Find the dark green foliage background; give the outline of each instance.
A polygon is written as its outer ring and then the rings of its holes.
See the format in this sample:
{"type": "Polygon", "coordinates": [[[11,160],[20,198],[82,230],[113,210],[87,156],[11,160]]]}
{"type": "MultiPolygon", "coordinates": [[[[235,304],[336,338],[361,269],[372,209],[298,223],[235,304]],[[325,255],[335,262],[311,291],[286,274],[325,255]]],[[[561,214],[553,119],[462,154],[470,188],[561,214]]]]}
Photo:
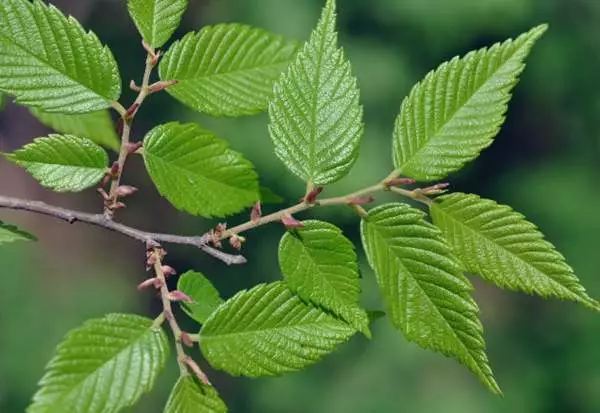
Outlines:
{"type": "MultiPolygon", "coordinates": [[[[536,46],[510,106],[507,121],[494,146],[452,180],[454,190],[476,193],[512,206],[538,224],[550,240],[563,252],[592,296],[600,297],[599,213],[600,143],[600,4],[595,0],[338,0],[341,40],[357,74],[365,108],[366,132],[359,160],[351,175],[328,189],[328,195],[341,194],[379,180],[391,170],[391,132],[401,101],[413,83],[444,60],[520,33],[541,22],[550,22],[550,30],[536,46]]],[[[575,305],[504,292],[474,279],[489,348],[488,353],[505,398],[494,397],[459,364],[409,344],[384,319],[375,324],[371,343],[359,336],[320,364],[304,372],[273,379],[235,379],[208,370],[232,412],[261,413],[467,412],[590,413],[600,411],[600,320],[596,314],[575,305]]],[[[19,224],[39,236],[40,243],[7,246],[0,249],[0,412],[23,412],[61,335],[85,319],[111,312],[135,311],[153,315],[159,310],[151,294],[138,294],[134,287],[143,277],[143,249],[126,238],[81,226],[68,227],[45,218],[2,212],[2,220],[19,224]]],[[[212,120],[192,113],[165,94],[153,96],[141,111],[134,127],[137,140],[159,121],[195,121],[216,131],[255,163],[266,185],[295,203],[305,186],[276,159],[267,131],[266,115],[235,120],[212,120]]],[[[316,22],[323,0],[192,0],[178,35],[208,23],[237,20],[305,40],[316,22]]],[[[279,277],[276,250],[283,229],[275,225],[248,233],[248,265],[231,269],[190,248],[171,248],[167,261],[182,273],[191,267],[206,274],[227,298],[240,289],[279,277]]],[[[125,80],[140,78],[145,57],[135,28],[128,18],[124,0],[59,0],[52,2],[96,32],[113,49],[125,80]]],[[[134,159],[128,166],[125,180],[142,188],[119,217],[124,221],[151,230],[201,233],[213,224],[179,213],[159,198],[143,171],[142,159],[134,159]]],[[[64,196],[48,193],[21,170],[4,162],[0,163],[0,192],[96,211],[102,204],[94,193],[64,196]]],[[[12,150],[47,132],[24,109],[9,105],[0,116],[0,150],[12,150]]],[[[161,377],[159,389],[145,398],[133,412],[160,413],[177,374],[172,357],[169,372],[161,377]]],[[[358,221],[343,208],[318,211],[318,218],[333,221],[358,242],[358,221]]],[[[363,286],[368,307],[380,307],[374,279],[362,255],[363,286]]],[[[134,99],[133,92],[125,91],[124,100],[134,99]]],[[[245,219],[231,218],[231,225],[245,219]]]]}

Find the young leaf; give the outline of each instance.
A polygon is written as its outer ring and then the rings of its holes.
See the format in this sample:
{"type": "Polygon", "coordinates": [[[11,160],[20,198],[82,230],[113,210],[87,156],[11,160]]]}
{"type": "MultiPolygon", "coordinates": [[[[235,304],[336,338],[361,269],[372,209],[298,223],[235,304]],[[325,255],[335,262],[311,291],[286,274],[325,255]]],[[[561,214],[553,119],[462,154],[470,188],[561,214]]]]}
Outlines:
{"type": "Polygon", "coordinates": [[[115,413],[134,404],[142,394],[149,391],[153,386],[156,378],[164,366],[169,350],[168,339],[162,330],[153,330],[151,320],[134,315],[118,314],[110,314],[103,318],[88,321],[79,328],[68,333],[64,341],[58,346],[54,357],[47,366],[47,371],[40,383],[41,387],[35,395],[27,413],[69,412],[74,413],[115,413]]]}
{"type": "Polygon", "coordinates": [[[259,188],[260,194],[260,200],[262,204],[281,204],[284,202],[284,198],[276,193],[274,191],[267,187],[262,186],[259,188]]]}
{"type": "Polygon", "coordinates": [[[524,68],[524,60],[535,42],[547,29],[547,25],[540,25],[514,40],[508,40],[501,44],[471,52],[463,58],[456,57],[428,74],[425,79],[416,85],[402,104],[400,115],[396,121],[394,135],[394,162],[398,173],[423,181],[438,180],[459,169],[466,163],[476,158],[483,149],[487,148],[498,133],[503,122],[511,91],[518,81],[518,77],[524,68]]]}
{"type": "Polygon", "coordinates": [[[585,290],[562,255],[556,251],[553,245],[546,241],[535,225],[525,220],[524,216],[516,212],[509,207],[474,195],[457,193],[440,197],[430,206],[434,224],[441,228],[452,247],[464,265],[467,271],[479,274],[487,280],[507,289],[537,294],[546,297],[555,297],[574,301],[596,310],[600,310],[600,304],[588,296],[585,290]]]}
{"type": "Polygon", "coordinates": [[[358,330],[363,330],[368,327],[369,321],[366,312],[359,306],[360,286],[357,258],[354,246],[342,233],[340,229],[329,223],[318,221],[303,221],[304,227],[286,233],[281,240],[279,247],[279,262],[283,276],[290,289],[303,299],[332,312],[349,323],[358,330]]]}
{"type": "Polygon", "coordinates": [[[208,217],[215,216],[224,216],[239,212],[246,207],[252,206],[259,198],[258,178],[251,163],[240,154],[230,149],[225,141],[216,137],[213,133],[205,130],[195,124],[181,124],[174,122],[158,126],[148,133],[144,140],[144,157],[147,169],[159,192],[164,196],[176,207],[192,214],[208,217]]]}
{"type": "Polygon", "coordinates": [[[118,150],[120,145],[116,134],[114,125],[108,111],[102,110],[89,113],[72,115],[56,113],[47,113],[33,107],[30,111],[39,121],[48,127],[58,132],[78,136],[83,138],[87,138],[94,142],[114,150],[118,150]]]}
{"type": "Polygon", "coordinates": [[[159,48],[166,43],[180,24],[181,18],[187,7],[188,0],[128,0],[128,7],[129,13],[134,22],[145,41],[153,48],[159,48]]]}
{"type": "Polygon", "coordinates": [[[27,145],[11,154],[6,155],[8,159],[25,168],[43,186],[58,192],[75,192],[83,190],[92,186],[99,182],[105,175],[108,163],[108,157],[106,153],[101,147],[89,140],[69,135],[52,135],[35,139],[33,143],[27,145]]]}
{"type": "Polygon", "coordinates": [[[283,282],[259,285],[249,290],[243,290],[227,301],[214,312],[200,331],[200,347],[205,357],[214,368],[225,371],[233,375],[242,375],[250,377],[273,376],[301,369],[315,363],[334,350],[337,345],[346,341],[355,333],[354,329],[344,322],[336,319],[317,308],[308,305],[290,291],[283,282]]]}
{"type": "Polygon", "coordinates": [[[1,221],[0,222],[0,245],[14,242],[19,241],[37,241],[36,237],[12,225],[7,224],[1,221]]]}
{"type": "Polygon", "coordinates": [[[228,410],[226,405],[220,398],[217,392],[213,387],[199,383],[191,377],[180,377],[172,391],[165,408],[164,413],[227,413],[228,410]]]}
{"type": "Polygon", "coordinates": [[[166,89],[168,93],[186,105],[200,112],[215,116],[236,116],[256,114],[266,110],[267,100],[272,94],[273,85],[298,49],[298,43],[260,29],[238,24],[219,24],[214,26],[207,26],[199,32],[189,33],[170,47],[160,63],[159,72],[161,80],[178,80],[177,84],[166,89]]]}
{"type": "Polygon", "coordinates": [[[363,132],[362,107],[359,102],[359,91],[349,63],[337,44],[335,0],[328,0],[319,22],[310,39],[275,85],[273,97],[269,105],[269,131],[275,146],[276,154],[292,172],[304,180],[319,185],[335,182],[347,174],[357,157],[361,137],[363,132]]]}
{"type": "Polygon", "coordinates": [[[200,324],[204,324],[208,318],[223,302],[218,291],[204,275],[198,272],[188,271],[180,277],[176,288],[181,291],[191,298],[194,302],[191,303],[185,302],[180,303],[183,310],[192,318],[200,324]]]}
{"type": "Polygon", "coordinates": [[[52,5],[46,5],[42,0],[1,0],[0,5],[0,89],[16,97],[16,102],[28,106],[38,107],[48,112],[75,113],[91,112],[109,107],[111,103],[119,98],[121,90],[121,82],[116,62],[110,50],[101,44],[95,34],[85,31],[74,18],[65,16],[52,5]]]}
{"type": "Polygon", "coordinates": [[[493,393],[500,393],[487,359],[481,324],[478,317],[478,307],[471,297],[472,285],[462,274],[460,267],[438,229],[424,220],[424,213],[403,204],[386,204],[371,210],[361,225],[362,240],[370,266],[374,269],[389,315],[393,323],[407,338],[423,347],[455,358],[472,370],[493,393]]]}

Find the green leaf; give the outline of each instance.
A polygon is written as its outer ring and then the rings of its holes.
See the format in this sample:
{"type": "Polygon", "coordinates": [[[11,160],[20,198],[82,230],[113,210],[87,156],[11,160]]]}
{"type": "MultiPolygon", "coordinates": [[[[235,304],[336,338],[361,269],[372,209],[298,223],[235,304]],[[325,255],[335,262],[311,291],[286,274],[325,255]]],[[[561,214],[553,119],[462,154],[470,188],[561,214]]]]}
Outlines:
{"type": "Polygon", "coordinates": [[[239,212],[246,207],[252,206],[259,198],[258,178],[251,163],[240,154],[230,149],[227,142],[195,124],[181,124],[174,122],[158,126],[148,133],[144,140],[144,157],[147,169],[159,192],[176,207],[192,214],[208,217],[215,216],[224,216],[239,212]]]}
{"type": "Polygon", "coordinates": [[[181,18],[187,7],[188,0],[128,0],[128,7],[129,13],[134,22],[145,41],[153,48],[159,48],[165,44],[179,26],[181,18]]]}
{"type": "Polygon", "coordinates": [[[83,138],[87,138],[94,142],[105,146],[114,150],[119,150],[120,145],[113,122],[107,109],[84,114],[76,114],[72,115],[56,113],[48,113],[32,107],[31,112],[41,123],[58,132],[78,136],[83,138]]]}
{"type": "Polygon", "coordinates": [[[223,302],[218,291],[212,284],[203,274],[198,272],[188,271],[179,278],[177,288],[195,301],[193,303],[181,302],[181,307],[188,315],[202,325],[209,317],[223,302]]]}
{"type": "Polygon", "coordinates": [[[8,159],[25,168],[43,186],[58,192],[75,192],[83,190],[96,184],[102,179],[106,172],[108,164],[108,156],[102,148],[90,140],[69,135],[53,135],[46,137],[36,138],[33,143],[27,145],[13,153],[7,155],[8,159]]]}
{"type": "Polygon", "coordinates": [[[329,223],[318,221],[303,221],[304,227],[286,233],[281,240],[279,247],[279,262],[283,276],[290,289],[303,299],[332,312],[349,323],[358,330],[364,330],[368,328],[369,322],[367,314],[359,305],[361,289],[356,252],[352,243],[342,233],[340,229],[329,223]]]}
{"type": "Polygon", "coordinates": [[[307,43],[274,87],[274,94],[269,106],[269,131],[275,146],[276,155],[291,171],[302,179],[317,185],[327,184],[338,180],[348,173],[357,157],[361,138],[363,133],[362,108],[359,102],[359,91],[349,63],[337,43],[335,1],[328,0],[318,24],[307,43]]]}
{"type": "Polygon", "coordinates": [[[72,413],[115,413],[134,404],[142,394],[152,389],[156,378],[164,366],[169,350],[168,339],[162,330],[152,328],[152,320],[133,315],[111,314],[103,318],[88,321],[79,328],[68,333],[64,341],[58,346],[54,357],[47,366],[47,372],[41,380],[39,389],[26,412],[31,413],[67,412],[72,413]]]}
{"type": "Polygon", "coordinates": [[[161,61],[159,71],[161,80],[178,80],[177,84],[166,89],[168,93],[186,105],[200,112],[215,116],[236,116],[256,114],[266,110],[268,98],[272,95],[273,85],[297,51],[298,43],[260,29],[238,24],[220,24],[204,27],[201,31],[189,33],[171,46],[161,61]]]}
{"type": "Polygon", "coordinates": [[[501,127],[513,87],[518,83],[518,77],[524,68],[524,60],[535,42],[547,30],[547,25],[541,25],[513,40],[468,53],[464,58],[455,57],[428,74],[425,79],[416,85],[402,104],[400,115],[396,121],[394,135],[394,162],[398,173],[420,180],[428,181],[442,179],[450,173],[461,169],[465,164],[478,156],[481,151],[489,146],[501,127]]]}
{"type": "Polygon", "coordinates": [[[7,224],[1,221],[0,222],[0,245],[14,242],[19,241],[37,241],[37,238],[33,235],[21,230],[15,226],[7,224]]]}
{"type": "Polygon", "coordinates": [[[457,193],[438,198],[431,206],[431,211],[434,222],[442,230],[467,271],[479,274],[487,280],[507,289],[540,295],[544,297],[554,297],[574,301],[596,310],[600,310],[600,304],[588,296],[585,290],[562,255],[544,238],[535,225],[525,220],[524,216],[516,212],[509,207],[474,195],[457,193]]]}
{"type": "Polygon", "coordinates": [[[501,392],[494,378],[486,356],[482,327],[478,317],[478,308],[471,296],[472,286],[462,273],[459,264],[452,254],[439,229],[424,220],[424,213],[403,204],[386,204],[371,210],[361,225],[362,240],[370,266],[374,269],[389,315],[393,323],[407,338],[423,347],[453,357],[471,369],[488,388],[495,393],[501,392]]]}
{"type": "Polygon", "coordinates": [[[228,410],[226,405],[220,398],[217,392],[213,387],[199,383],[191,377],[180,377],[172,391],[164,411],[164,413],[227,413],[228,410]]]}
{"type": "Polygon", "coordinates": [[[287,372],[299,370],[315,363],[334,350],[337,345],[346,341],[355,333],[354,329],[344,322],[336,319],[319,309],[308,305],[290,291],[283,282],[259,285],[249,290],[242,290],[215,311],[200,331],[200,347],[205,357],[214,368],[225,371],[233,375],[242,375],[250,377],[279,375],[287,372]]]}
{"type": "Polygon", "coordinates": [[[15,96],[16,102],[28,106],[38,107],[48,112],[75,113],[90,112],[110,107],[112,102],[119,98],[121,91],[121,81],[116,62],[110,50],[101,44],[95,34],[85,31],[74,18],[65,16],[52,5],[47,5],[41,0],[28,1],[22,0],[3,0],[0,5],[0,90],[15,96]]]}

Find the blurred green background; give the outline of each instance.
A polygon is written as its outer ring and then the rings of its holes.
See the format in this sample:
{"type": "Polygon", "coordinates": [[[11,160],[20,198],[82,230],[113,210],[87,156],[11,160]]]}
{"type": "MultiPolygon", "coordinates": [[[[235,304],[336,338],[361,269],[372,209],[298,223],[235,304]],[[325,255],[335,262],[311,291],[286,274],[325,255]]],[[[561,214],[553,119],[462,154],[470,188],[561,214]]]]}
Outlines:
{"type": "MultiPolygon", "coordinates": [[[[338,0],[340,40],[353,64],[362,92],[366,125],[361,156],[351,175],[327,190],[328,195],[341,194],[383,178],[391,169],[391,132],[400,104],[412,85],[445,59],[516,35],[544,21],[551,28],[534,49],[511,104],[506,123],[495,144],[460,173],[449,178],[455,190],[477,193],[511,205],[537,224],[566,257],[593,296],[600,297],[599,211],[600,143],[600,1],[589,0],[338,0]]],[[[375,324],[373,341],[357,337],[313,368],[281,378],[252,380],[233,378],[206,368],[232,412],[252,413],[523,412],[600,413],[600,316],[570,304],[501,291],[473,277],[486,331],[489,356],[505,397],[491,396],[463,366],[410,344],[383,319],[375,324]]],[[[66,332],[90,317],[99,317],[109,312],[136,312],[154,317],[160,309],[151,293],[138,294],[134,286],[144,278],[142,247],[127,238],[84,226],[68,226],[42,217],[0,211],[0,219],[20,225],[38,235],[40,242],[0,248],[0,413],[24,412],[55,346],[66,332]]],[[[303,184],[284,169],[272,151],[266,116],[238,119],[210,119],[196,115],[163,94],[151,97],[134,124],[136,140],[157,123],[176,119],[196,122],[213,129],[254,162],[265,184],[293,203],[302,195],[303,184]]],[[[305,40],[317,19],[323,0],[192,0],[178,35],[214,22],[239,21],[305,40]]],[[[275,250],[283,229],[276,224],[248,233],[247,266],[230,269],[193,249],[172,247],[167,261],[181,272],[191,268],[204,272],[226,296],[257,283],[280,278],[275,250]]],[[[120,64],[124,82],[140,78],[145,56],[135,29],[127,16],[125,0],[55,0],[57,6],[81,20],[110,46],[120,64]]],[[[125,181],[142,189],[119,216],[122,221],[148,230],[198,234],[216,224],[178,212],[158,197],[137,158],[128,163],[125,181]]],[[[0,193],[37,199],[74,208],[97,211],[102,203],[94,191],[75,195],[56,195],[42,189],[21,170],[0,161],[0,193]]],[[[0,115],[0,151],[12,150],[48,132],[23,109],[9,104],[0,115]]],[[[177,373],[173,360],[157,386],[132,412],[160,413],[177,373]]],[[[319,211],[312,215],[333,221],[357,242],[358,231],[356,218],[343,208],[319,211]]],[[[372,274],[361,255],[364,277],[364,303],[370,308],[382,308],[372,274]]],[[[133,91],[124,91],[123,104],[133,100],[133,91]]],[[[228,219],[230,225],[246,220],[244,216],[228,219]]]]}

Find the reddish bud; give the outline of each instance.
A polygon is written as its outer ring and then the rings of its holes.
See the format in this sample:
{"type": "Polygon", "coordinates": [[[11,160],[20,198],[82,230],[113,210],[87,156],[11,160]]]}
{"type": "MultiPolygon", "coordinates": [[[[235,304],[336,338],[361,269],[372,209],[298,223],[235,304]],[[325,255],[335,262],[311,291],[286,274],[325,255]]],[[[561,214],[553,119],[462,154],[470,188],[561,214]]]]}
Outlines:
{"type": "Polygon", "coordinates": [[[179,302],[194,303],[193,299],[186,294],[178,290],[174,290],[169,293],[169,300],[179,302]]]}
{"type": "Polygon", "coordinates": [[[285,214],[281,219],[282,224],[288,229],[299,228],[301,228],[305,226],[299,221],[294,218],[289,214],[285,214]]]}
{"type": "Polygon", "coordinates": [[[136,92],[140,92],[141,91],[141,87],[137,86],[137,85],[134,80],[131,80],[129,85],[130,89],[131,89],[136,92]]]}
{"type": "Polygon", "coordinates": [[[153,287],[157,289],[161,288],[164,283],[159,279],[155,277],[156,278],[151,278],[143,281],[142,283],[138,284],[137,288],[138,292],[148,288],[153,287]]]}
{"type": "Polygon", "coordinates": [[[317,198],[323,190],[325,188],[321,187],[317,187],[312,190],[305,196],[304,201],[307,204],[315,204],[317,198]]]}
{"type": "Polygon", "coordinates": [[[102,196],[102,197],[106,202],[109,198],[109,195],[107,193],[104,189],[100,187],[101,188],[97,188],[98,193],[102,196]]]}
{"type": "Polygon", "coordinates": [[[126,120],[130,120],[134,117],[138,110],[140,105],[138,104],[140,103],[135,102],[129,107],[123,117],[126,120]]]}
{"type": "Polygon", "coordinates": [[[113,163],[111,166],[109,173],[110,175],[113,179],[119,176],[120,172],[120,167],[118,162],[113,162],[113,163]]]}
{"type": "Polygon", "coordinates": [[[262,215],[262,210],[260,201],[257,201],[252,210],[251,215],[251,221],[255,223],[259,221],[262,215]]]}
{"type": "Polygon", "coordinates": [[[122,135],[123,131],[123,129],[124,123],[122,118],[119,118],[117,122],[116,129],[117,135],[120,136],[122,135]]]}
{"type": "Polygon", "coordinates": [[[372,196],[366,196],[362,197],[353,197],[348,199],[348,203],[351,205],[363,205],[371,203],[375,201],[374,197],[372,196]]]}
{"type": "Polygon", "coordinates": [[[141,142],[136,142],[134,143],[129,143],[126,145],[126,149],[129,155],[137,152],[143,145],[143,143],[141,142]]]}
{"type": "Polygon", "coordinates": [[[114,210],[122,209],[126,208],[126,204],[122,202],[117,202],[112,205],[111,204],[111,209],[114,210]]]}
{"type": "Polygon", "coordinates": [[[392,179],[385,182],[385,185],[390,186],[398,186],[415,184],[417,182],[413,179],[409,178],[395,178],[397,179],[392,179]]]}
{"type": "Polygon", "coordinates": [[[445,193],[448,189],[450,185],[449,183],[441,183],[425,188],[421,189],[420,192],[425,195],[439,195],[445,193]]]}
{"type": "Polygon", "coordinates": [[[176,80],[169,80],[165,81],[160,81],[153,84],[149,86],[149,92],[152,93],[156,93],[161,91],[169,87],[178,83],[178,81],[176,80]]]}
{"type": "Polygon", "coordinates": [[[208,378],[205,373],[201,370],[197,363],[190,357],[188,356],[184,356],[182,360],[190,369],[199,380],[203,383],[207,385],[211,385],[211,384],[208,378]]]}
{"type": "Polygon", "coordinates": [[[245,238],[235,234],[229,238],[229,242],[232,247],[237,250],[241,250],[242,246],[242,245],[245,241],[245,238]]]}
{"type": "Polygon", "coordinates": [[[172,267],[168,265],[163,265],[162,267],[161,265],[161,270],[166,278],[173,276],[177,274],[176,270],[172,267]]]}
{"type": "Polygon", "coordinates": [[[122,185],[117,188],[116,193],[117,197],[124,197],[129,196],[137,192],[138,190],[137,188],[129,185],[122,185]]]}
{"type": "Polygon", "coordinates": [[[194,342],[191,338],[189,334],[185,332],[182,332],[181,335],[181,339],[182,343],[191,348],[194,346],[194,342]]]}

